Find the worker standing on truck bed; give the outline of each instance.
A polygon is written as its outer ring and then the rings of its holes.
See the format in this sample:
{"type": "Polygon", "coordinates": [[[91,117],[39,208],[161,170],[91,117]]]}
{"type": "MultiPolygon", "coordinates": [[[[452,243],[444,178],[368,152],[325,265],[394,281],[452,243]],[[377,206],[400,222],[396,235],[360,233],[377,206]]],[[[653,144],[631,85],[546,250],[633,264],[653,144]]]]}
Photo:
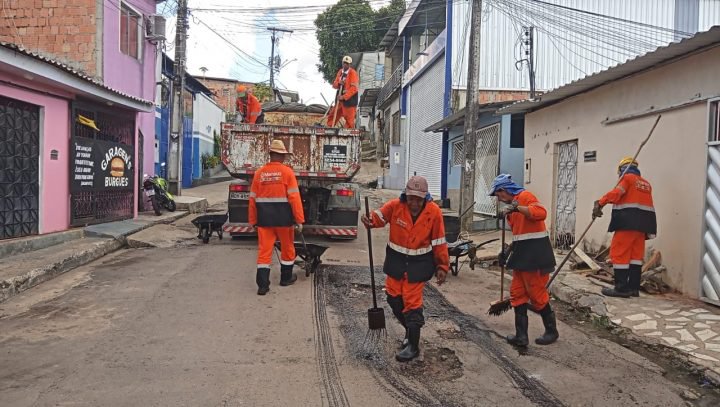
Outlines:
{"type": "Polygon", "coordinates": [[[328,112],[328,127],[333,127],[342,116],[345,122],[344,128],[355,128],[355,121],[358,102],[358,95],[359,77],[357,71],[351,67],[352,59],[350,56],[344,56],[342,60],[342,68],[339,70],[333,83],[333,88],[338,89],[338,97],[336,97],[335,111],[328,112]]]}
{"type": "Polygon", "coordinates": [[[239,84],[237,87],[237,98],[236,103],[238,112],[242,115],[244,123],[255,124],[259,124],[264,123],[261,104],[255,96],[251,93],[249,91],[245,85],[239,84]]]}
{"type": "Polygon", "coordinates": [[[617,169],[618,175],[622,177],[618,185],[599,200],[594,202],[593,217],[597,218],[603,216],[602,209],[606,204],[613,204],[611,219],[608,231],[615,233],[611,242],[609,255],[614,269],[614,288],[603,288],[602,293],[607,296],[627,298],[631,296],[639,296],[642,266],[645,255],[645,240],[655,238],[657,227],[652,195],[652,188],[649,182],[641,176],[638,163],[631,156],[620,161],[617,169]]]}
{"type": "Polygon", "coordinates": [[[408,182],[405,190],[398,199],[391,200],[371,214],[371,219],[363,215],[361,219],[366,228],[379,228],[390,224],[390,233],[383,270],[386,275],[385,289],[387,294],[387,301],[396,317],[406,331],[402,349],[396,356],[396,360],[404,363],[419,356],[420,329],[424,325],[423,304],[423,291],[425,283],[436,275],[438,285],[444,283],[449,267],[449,258],[442,213],[441,209],[433,202],[428,190],[427,180],[420,176],[412,176],[408,182]]]}
{"type": "Polygon", "coordinates": [[[302,225],[305,221],[301,197],[297,180],[292,169],[284,164],[286,156],[290,154],[281,140],[273,140],[270,147],[270,162],[259,169],[255,174],[252,182],[249,203],[249,223],[258,231],[258,249],[256,282],[258,286],[258,295],[265,295],[269,290],[270,282],[269,278],[273,251],[276,240],[280,240],[281,248],[281,286],[290,286],[298,279],[293,270],[296,255],[294,247],[294,227],[302,234],[302,225]]]}

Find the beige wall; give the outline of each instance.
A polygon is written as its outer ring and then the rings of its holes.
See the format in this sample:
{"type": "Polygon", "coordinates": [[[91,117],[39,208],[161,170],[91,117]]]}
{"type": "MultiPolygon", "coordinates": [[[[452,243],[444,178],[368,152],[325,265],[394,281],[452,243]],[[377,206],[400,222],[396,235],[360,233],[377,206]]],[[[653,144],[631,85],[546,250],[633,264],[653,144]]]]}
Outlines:
{"type": "MultiPolygon", "coordinates": [[[[652,126],[655,115],[607,125],[600,124],[605,119],[684,102],[700,94],[704,97],[720,94],[720,82],[716,79],[720,66],[720,47],[629,78],[618,81],[527,115],[525,131],[525,157],[532,160],[531,182],[525,186],[547,205],[553,202],[555,171],[555,143],[578,139],[577,202],[576,235],[580,234],[590,221],[592,204],[616,184],[616,164],[623,156],[632,156],[652,126]],[[583,162],[583,152],[597,150],[597,162],[583,162]]],[[[707,104],[703,102],[664,113],[654,134],[639,156],[640,169],[653,186],[658,223],[658,237],[648,242],[648,248],[657,248],[662,252],[664,264],[668,267],[668,283],[690,297],[697,298],[699,293],[702,217],[706,167],[706,143],[708,136],[707,104]]],[[[611,235],[606,232],[611,208],[607,208],[605,217],[598,220],[585,239],[595,247],[608,243],[611,235]]]]}

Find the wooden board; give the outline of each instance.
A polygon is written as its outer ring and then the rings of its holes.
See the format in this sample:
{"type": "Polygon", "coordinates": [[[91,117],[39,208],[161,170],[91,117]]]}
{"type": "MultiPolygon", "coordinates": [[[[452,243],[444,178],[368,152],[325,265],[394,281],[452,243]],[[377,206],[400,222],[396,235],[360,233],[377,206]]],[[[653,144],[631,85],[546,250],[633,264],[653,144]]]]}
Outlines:
{"type": "Polygon", "coordinates": [[[596,272],[602,269],[601,268],[590,256],[589,256],[582,250],[578,247],[576,247],[574,252],[591,270],[596,272]]]}

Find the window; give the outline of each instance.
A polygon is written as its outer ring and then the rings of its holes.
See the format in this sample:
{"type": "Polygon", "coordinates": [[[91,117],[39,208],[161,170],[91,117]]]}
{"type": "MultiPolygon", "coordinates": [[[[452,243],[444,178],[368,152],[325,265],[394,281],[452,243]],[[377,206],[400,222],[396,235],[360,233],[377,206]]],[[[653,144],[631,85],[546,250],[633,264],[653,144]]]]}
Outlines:
{"type": "Polygon", "coordinates": [[[462,166],[464,159],[464,142],[461,138],[461,140],[457,141],[452,144],[452,155],[451,166],[462,166]]]}
{"type": "Polygon", "coordinates": [[[141,16],[123,3],[121,6],[120,27],[120,48],[122,53],[137,59],[140,59],[140,41],[142,37],[141,32],[142,23],[141,16]]]}
{"type": "Polygon", "coordinates": [[[392,115],[392,144],[396,145],[400,144],[401,140],[400,139],[400,112],[398,111],[392,115]]]}
{"type": "Polygon", "coordinates": [[[711,130],[709,138],[710,142],[720,142],[720,102],[715,102],[711,104],[711,130]]]}
{"type": "Polygon", "coordinates": [[[221,92],[223,92],[223,96],[229,96],[229,90],[230,89],[226,88],[221,92]]]}

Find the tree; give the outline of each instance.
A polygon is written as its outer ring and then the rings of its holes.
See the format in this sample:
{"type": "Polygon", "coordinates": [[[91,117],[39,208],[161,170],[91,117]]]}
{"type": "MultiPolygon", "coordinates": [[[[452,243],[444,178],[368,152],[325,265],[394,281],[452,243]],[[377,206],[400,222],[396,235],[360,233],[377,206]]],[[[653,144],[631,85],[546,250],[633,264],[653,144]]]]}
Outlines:
{"type": "Polygon", "coordinates": [[[272,90],[271,90],[269,85],[264,83],[258,83],[253,86],[253,90],[252,92],[257,98],[260,102],[264,102],[272,100],[273,94],[272,90]]]}
{"type": "Polygon", "coordinates": [[[376,50],[382,37],[392,24],[405,10],[405,0],[394,0],[387,6],[375,11],[371,8],[368,0],[341,0],[316,17],[315,23],[317,40],[320,46],[320,63],[317,68],[327,82],[332,82],[339,67],[343,56],[351,53],[372,51],[376,50]]]}

